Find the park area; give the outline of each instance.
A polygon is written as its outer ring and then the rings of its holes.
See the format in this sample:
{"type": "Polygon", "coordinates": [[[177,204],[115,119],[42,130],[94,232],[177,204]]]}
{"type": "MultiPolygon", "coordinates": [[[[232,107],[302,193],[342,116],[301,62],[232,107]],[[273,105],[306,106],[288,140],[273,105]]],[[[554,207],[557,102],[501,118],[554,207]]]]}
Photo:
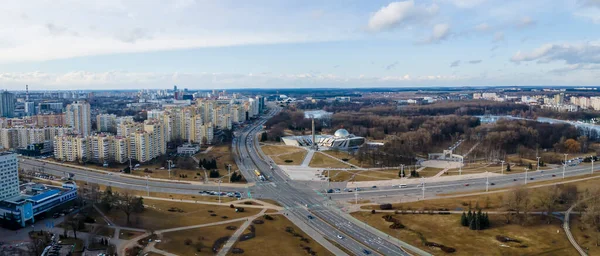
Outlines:
{"type": "Polygon", "coordinates": [[[341,160],[336,159],[323,154],[320,152],[315,152],[309,164],[310,167],[325,168],[351,168],[351,166],[345,163],[341,160]]]}
{"type": "Polygon", "coordinates": [[[263,145],[261,148],[265,154],[269,156],[276,164],[281,165],[300,165],[304,159],[307,153],[305,149],[297,147],[281,145],[263,145]]]}
{"type": "Polygon", "coordinates": [[[141,213],[132,213],[129,225],[126,220],[126,215],[121,211],[114,209],[105,213],[114,223],[120,226],[149,229],[147,230],[157,230],[216,222],[226,220],[247,217],[258,213],[261,209],[245,207],[243,212],[236,212],[236,209],[225,206],[203,204],[187,203],[174,201],[152,200],[145,198],[144,203],[146,207],[141,213]]]}
{"type": "Polygon", "coordinates": [[[243,223],[243,221],[238,222],[235,222],[198,228],[182,230],[171,232],[165,232],[160,235],[161,241],[160,243],[156,243],[155,248],[178,255],[215,255],[227,241],[243,223]]]}
{"type": "Polygon", "coordinates": [[[435,255],[444,254],[440,249],[432,244],[442,245],[457,250],[451,255],[577,255],[563,232],[559,221],[555,220],[550,224],[538,217],[532,217],[527,227],[519,224],[506,224],[503,216],[490,214],[491,225],[488,229],[480,230],[471,230],[460,225],[461,218],[460,214],[441,215],[437,214],[407,214],[356,212],[351,214],[356,218],[392,236],[414,245],[435,255]],[[403,228],[391,229],[391,223],[382,218],[386,215],[391,215],[403,224],[403,228]],[[514,242],[499,241],[498,236],[515,240],[514,242]]]}
{"type": "Polygon", "coordinates": [[[251,227],[247,229],[233,247],[241,249],[244,253],[234,254],[232,250],[228,255],[244,255],[251,256],[274,255],[311,255],[310,252],[314,252],[314,255],[332,255],[329,251],[313,240],[290,221],[282,215],[266,215],[256,219],[251,227]]]}

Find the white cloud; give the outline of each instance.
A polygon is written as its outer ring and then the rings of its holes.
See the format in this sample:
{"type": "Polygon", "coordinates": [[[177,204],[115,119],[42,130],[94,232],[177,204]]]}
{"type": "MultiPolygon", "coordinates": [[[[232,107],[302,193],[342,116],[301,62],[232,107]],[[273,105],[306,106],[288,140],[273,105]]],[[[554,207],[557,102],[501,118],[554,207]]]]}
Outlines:
{"type": "Polygon", "coordinates": [[[504,40],[505,38],[504,33],[502,32],[496,32],[494,35],[494,37],[492,41],[495,42],[499,42],[504,40]]]}
{"type": "Polygon", "coordinates": [[[485,32],[491,29],[491,27],[486,23],[482,23],[475,26],[475,30],[482,32],[485,32]]]}
{"type": "Polygon", "coordinates": [[[445,0],[443,1],[449,2],[459,8],[472,8],[477,6],[487,1],[488,0],[445,0]]]}
{"type": "Polygon", "coordinates": [[[531,17],[527,16],[520,18],[516,23],[516,27],[519,28],[523,28],[535,25],[536,23],[531,17]]]}
{"type": "Polygon", "coordinates": [[[574,43],[552,44],[545,44],[537,48],[530,52],[517,52],[510,60],[516,63],[533,61],[537,61],[538,63],[561,62],[571,65],[580,64],[600,64],[600,42],[586,42],[582,43],[574,43]]]}
{"type": "Polygon", "coordinates": [[[368,23],[368,28],[372,31],[379,31],[396,27],[408,23],[415,22],[417,23],[429,19],[438,13],[439,7],[434,4],[427,6],[419,6],[415,5],[414,0],[409,0],[407,1],[393,2],[383,7],[372,15],[368,23]]]}
{"type": "Polygon", "coordinates": [[[428,38],[423,42],[426,43],[437,43],[441,41],[445,40],[449,37],[450,33],[450,25],[445,23],[441,23],[443,24],[438,24],[434,25],[432,33],[429,38],[428,38]]]}
{"type": "Polygon", "coordinates": [[[450,64],[451,69],[453,67],[458,67],[460,64],[460,60],[457,60],[453,62],[450,64]]]}
{"type": "Polygon", "coordinates": [[[299,86],[326,87],[334,85],[343,87],[378,86],[407,86],[422,83],[434,82],[445,83],[467,79],[467,77],[442,75],[412,75],[408,74],[397,76],[367,76],[363,75],[353,76],[340,76],[333,74],[312,74],[308,73],[290,74],[255,73],[246,74],[226,73],[186,73],[178,72],[168,73],[134,72],[115,71],[101,72],[75,71],[76,72],[60,73],[28,72],[24,73],[0,73],[0,83],[9,88],[21,88],[23,84],[30,84],[30,89],[39,90],[46,90],[61,89],[70,90],[75,86],[82,88],[121,89],[125,87],[132,89],[151,88],[165,88],[175,83],[184,87],[192,89],[227,88],[295,88],[299,86]]]}

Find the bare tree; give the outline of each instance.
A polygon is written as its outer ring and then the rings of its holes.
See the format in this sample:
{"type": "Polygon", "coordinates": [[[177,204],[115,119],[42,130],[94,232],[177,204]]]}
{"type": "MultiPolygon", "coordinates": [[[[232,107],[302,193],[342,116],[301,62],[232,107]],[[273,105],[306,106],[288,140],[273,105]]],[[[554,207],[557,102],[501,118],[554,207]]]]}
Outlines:
{"type": "Polygon", "coordinates": [[[586,190],[585,195],[585,209],[582,214],[581,219],[582,223],[586,226],[586,228],[593,232],[596,236],[596,246],[600,246],[600,189],[595,189],[591,191],[586,190]]]}
{"type": "MultiPolygon", "coordinates": [[[[544,213],[549,217],[554,211],[559,203],[560,199],[561,190],[559,186],[553,185],[553,186],[544,187],[540,191],[537,197],[537,201],[541,208],[544,213]]],[[[548,225],[551,221],[552,218],[546,217],[548,225]]]]}
{"type": "Polygon", "coordinates": [[[114,194],[116,199],[115,202],[115,207],[119,210],[126,214],[127,222],[128,226],[130,223],[130,217],[132,213],[139,212],[143,211],[143,201],[141,197],[135,196],[128,191],[121,193],[115,192],[114,194]]]}
{"type": "Polygon", "coordinates": [[[527,221],[528,215],[531,208],[531,201],[529,193],[526,188],[522,186],[518,186],[508,192],[505,198],[504,204],[507,209],[506,220],[507,223],[511,223],[513,215],[520,221],[520,224],[524,225],[527,221]]]}

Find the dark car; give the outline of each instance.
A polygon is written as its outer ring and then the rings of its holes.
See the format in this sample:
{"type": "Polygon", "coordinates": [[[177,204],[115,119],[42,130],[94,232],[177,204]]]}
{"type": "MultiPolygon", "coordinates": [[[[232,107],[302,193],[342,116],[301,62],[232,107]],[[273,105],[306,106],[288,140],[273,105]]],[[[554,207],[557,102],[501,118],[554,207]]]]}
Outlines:
{"type": "Polygon", "coordinates": [[[315,218],[311,215],[308,215],[308,219],[313,219],[315,218]]]}
{"type": "Polygon", "coordinates": [[[366,249],[363,249],[363,253],[366,255],[370,255],[371,253],[372,252],[366,249]]]}
{"type": "Polygon", "coordinates": [[[532,178],[528,178],[531,180],[534,180],[533,176],[532,178]]]}
{"type": "Polygon", "coordinates": [[[328,191],[327,189],[327,193],[334,193],[334,190],[333,189],[329,189],[328,191]]]}
{"type": "Polygon", "coordinates": [[[556,175],[554,174],[552,174],[552,177],[556,177],[556,175]]]}
{"type": "Polygon", "coordinates": [[[517,181],[517,179],[513,179],[513,181],[517,181]]]}
{"type": "Polygon", "coordinates": [[[490,185],[495,185],[495,183],[490,183],[490,185]]]}
{"type": "Polygon", "coordinates": [[[377,188],[377,186],[372,186],[373,189],[377,188]]]}

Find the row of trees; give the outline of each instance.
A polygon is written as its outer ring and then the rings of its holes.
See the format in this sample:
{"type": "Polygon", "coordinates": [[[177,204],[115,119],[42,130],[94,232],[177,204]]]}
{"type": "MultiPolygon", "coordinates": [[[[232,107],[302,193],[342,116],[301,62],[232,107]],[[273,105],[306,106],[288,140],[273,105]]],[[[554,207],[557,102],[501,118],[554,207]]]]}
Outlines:
{"type": "Polygon", "coordinates": [[[504,215],[506,223],[512,223],[514,222],[525,226],[528,222],[530,213],[534,207],[543,213],[548,223],[552,220],[548,217],[562,205],[569,205],[575,202],[578,198],[577,187],[571,184],[561,184],[556,185],[543,187],[538,189],[537,193],[533,193],[522,186],[516,187],[508,192],[505,196],[503,202],[503,206],[507,209],[507,213],[504,215]]]}
{"type": "Polygon", "coordinates": [[[467,215],[464,211],[461,217],[461,225],[467,227],[468,227],[472,230],[481,230],[489,228],[490,224],[489,217],[487,213],[482,213],[481,209],[477,209],[479,210],[471,212],[470,208],[467,215]]]}

